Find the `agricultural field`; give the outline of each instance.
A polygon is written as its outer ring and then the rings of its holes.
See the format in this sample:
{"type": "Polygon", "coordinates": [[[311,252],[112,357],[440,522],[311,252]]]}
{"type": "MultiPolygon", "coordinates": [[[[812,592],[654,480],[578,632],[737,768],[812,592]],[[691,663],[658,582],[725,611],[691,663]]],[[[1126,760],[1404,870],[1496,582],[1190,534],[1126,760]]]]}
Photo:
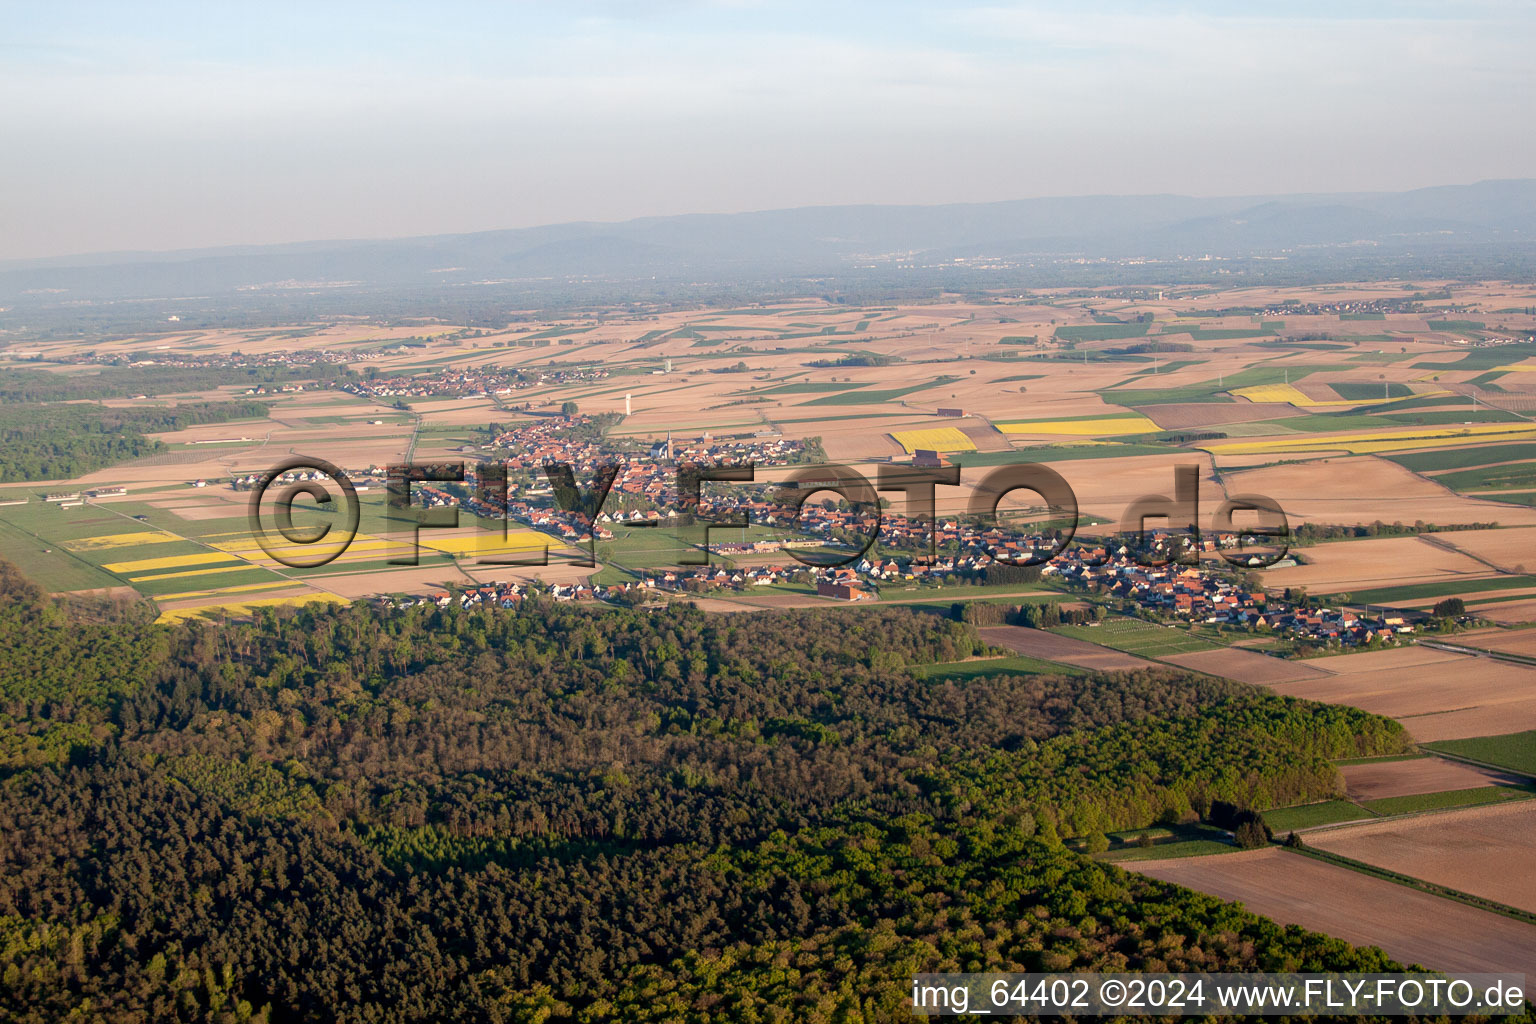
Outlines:
{"type": "Polygon", "coordinates": [[[1158,659],[1170,656],[1222,650],[1219,646],[1208,642],[1180,627],[1169,627],[1133,618],[1112,615],[1097,625],[1062,626],[1053,628],[1051,632],[1145,658],[1158,659]]]}
{"type": "Polygon", "coordinates": [[[1306,664],[1329,674],[1310,679],[1274,684],[1270,688],[1283,695],[1360,707],[1398,720],[1415,740],[1423,743],[1486,736],[1513,727],[1536,727],[1536,668],[1421,646],[1412,646],[1388,650],[1310,659],[1306,664]]]}
{"type": "Polygon", "coordinates": [[[1358,944],[1379,946],[1396,960],[1443,971],[1487,971],[1536,972],[1536,926],[1297,853],[1271,848],[1219,856],[1127,863],[1127,870],[1200,890],[1236,902],[1278,922],[1321,931],[1358,944]]]}
{"type": "Polygon", "coordinates": [[[1525,798],[1484,806],[1339,827],[1309,834],[1307,842],[1314,847],[1378,867],[1536,913],[1536,872],[1529,871],[1532,843],[1536,841],[1536,802],[1525,798]]]}
{"type": "Polygon", "coordinates": [[[1348,797],[1368,805],[1372,801],[1484,788],[1494,785],[1516,785],[1521,780],[1496,772],[1438,757],[1417,757],[1368,763],[1342,765],[1340,769],[1348,797]]]}
{"type": "Polygon", "coordinates": [[[1044,420],[1038,420],[998,423],[997,428],[1004,433],[1011,435],[1062,435],[1098,438],[1140,434],[1157,431],[1158,425],[1145,416],[1126,414],[1100,417],[1091,416],[1044,420]]]}
{"type": "Polygon", "coordinates": [[[891,436],[904,450],[910,454],[922,449],[944,452],[970,452],[978,450],[975,442],[958,428],[950,427],[933,428],[892,432],[891,436]]]}
{"type": "Polygon", "coordinates": [[[1536,779],[1536,730],[1515,733],[1442,741],[1428,745],[1430,749],[1515,771],[1536,779]]]}
{"type": "MultiPolygon", "coordinates": [[[[151,347],[174,355],[337,353],[360,378],[516,371],[529,385],[498,393],[408,393],[370,398],[324,386],[257,395],[235,384],[202,382],[183,397],[109,398],[114,407],[144,408],[172,400],[261,399],[270,416],[157,433],[165,451],[68,479],[5,486],[28,505],[0,507],[0,553],[59,591],[131,589],[164,604],[333,587],[355,598],[419,576],[389,564],[388,533],[375,521],[342,560],[320,571],[288,571],[242,541],[244,504],[225,482],[294,453],[314,454],[354,469],[403,459],[475,460],[487,424],[537,424],[574,401],[584,414],[612,414],[611,438],[636,442],[772,435],[817,442],[830,459],[868,468],[929,448],[950,454],[969,486],[992,466],[1047,462],[1072,484],[1084,514],[1084,539],[1104,531],[1138,496],[1168,493],[1175,465],[1199,465],[1202,515],[1234,493],[1261,493],[1279,500],[1293,523],[1425,522],[1536,526],[1528,466],[1536,435],[1519,393],[1471,383],[1481,373],[1521,377],[1527,346],[1469,347],[1431,324],[1526,322],[1498,309],[1523,307],[1491,285],[1453,285],[1461,312],[1259,316],[1262,305],[1395,299],[1402,289],[1388,282],[1323,289],[1264,287],[1150,298],[1035,291],[983,301],[900,302],[868,307],[804,298],[727,309],[593,310],[577,316],[532,317],[468,336],[453,324],[298,323],[44,343],[27,364],[74,376],[83,368],[60,361],[88,351],[112,359],[151,347]],[[124,485],[130,494],[64,513],[39,501],[42,492],[124,485]],[[65,545],[131,533],[118,554],[65,545]],[[120,512],[119,522],[69,526],[120,512]]],[[[1522,601],[1523,535],[1504,529],[1477,538],[1446,534],[1453,549],[1384,545],[1349,553],[1354,543],[1309,547],[1304,565],[1265,573],[1265,584],[1334,593],[1472,582],[1464,595],[1505,621],[1536,621],[1536,607],[1522,601]],[[1504,589],[1476,589],[1501,572],[1513,577],[1504,589]]],[[[472,541],[423,532],[423,584],[486,577],[473,566],[472,541]]],[[[577,578],[611,582],[672,558],[676,545],[623,540],[607,548],[610,561],[577,578]]],[[[1193,637],[1151,656],[1227,662],[1233,678],[1274,679],[1273,658],[1223,650],[1193,637]]],[[[959,490],[940,489],[947,514],[965,508],[959,490]]],[[[524,534],[509,549],[533,550],[544,541],[524,534]]]]}
{"type": "Polygon", "coordinates": [[[1068,664],[1021,656],[980,658],[967,661],[923,666],[915,671],[925,678],[964,681],[998,675],[1050,674],[1073,675],[1083,675],[1085,670],[1068,664]]]}
{"type": "Polygon", "coordinates": [[[1046,631],[1019,626],[994,626],[981,628],[979,632],[983,639],[995,647],[1005,648],[1025,657],[1061,663],[1096,671],[1119,671],[1149,667],[1152,662],[1088,642],[1046,631]]]}
{"type": "Polygon", "coordinates": [[[1212,646],[1206,649],[1163,656],[1163,660],[1178,666],[1254,685],[1264,685],[1325,677],[1327,673],[1306,662],[1271,656],[1250,649],[1212,646]]]}

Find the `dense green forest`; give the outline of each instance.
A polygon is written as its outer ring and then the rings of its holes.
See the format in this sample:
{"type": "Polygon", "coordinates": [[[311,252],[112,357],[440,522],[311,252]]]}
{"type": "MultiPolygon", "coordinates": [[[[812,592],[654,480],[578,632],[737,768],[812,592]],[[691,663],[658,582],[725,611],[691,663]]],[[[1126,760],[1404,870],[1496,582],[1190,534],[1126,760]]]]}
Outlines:
{"type": "Polygon", "coordinates": [[[194,402],[159,408],[118,408],[87,404],[7,404],[0,399],[0,483],[71,478],[117,463],[167,450],[165,444],[144,435],[184,429],[193,425],[268,417],[268,404],[256,401],[194,402]]]}
{"type": "Polygon", "coordinates": [[[1351,709],[1293,701],[1213,678],[1163,670],[1074,678],[1040,675],[924,679],[912,666],[959,661],[984,649],[972,625],[892,607],[722,616],[683,607],[651,612],[530,602],[516,610],[265,609],[255,621],[162,627],[138,604],[60,608],[0,563],[0,1018],[8,1020],[203,1021],[890,1021],[910,1018],[901,1001],[915,970],[1388,970],[1385,955],[1256,917],[1221,901],[1120,871],[1069,851],[1062,838],[1205,813],[1216,800],[1257,808],[1334,794],[1339,780],[1329,758],[1397,752],[1407,741],[1397,724],[1351,709]]]}

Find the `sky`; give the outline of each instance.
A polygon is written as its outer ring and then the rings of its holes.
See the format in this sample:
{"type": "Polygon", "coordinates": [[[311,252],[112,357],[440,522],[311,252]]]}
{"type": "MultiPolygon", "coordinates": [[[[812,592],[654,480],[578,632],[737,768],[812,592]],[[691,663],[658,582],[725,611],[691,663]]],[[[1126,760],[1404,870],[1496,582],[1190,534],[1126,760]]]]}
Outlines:
{"type": "Polygon", "coordinates": [[[571,221],[852,203],[946,203],[1089,194],[1237,195],[1400,189],[1536,175],[1536,5],[1528,0],[1244,3],[792,3],[664,0],[399,4],[383,2],[0,3],[0,260],[79,253],[467,232],[571,221]]]}

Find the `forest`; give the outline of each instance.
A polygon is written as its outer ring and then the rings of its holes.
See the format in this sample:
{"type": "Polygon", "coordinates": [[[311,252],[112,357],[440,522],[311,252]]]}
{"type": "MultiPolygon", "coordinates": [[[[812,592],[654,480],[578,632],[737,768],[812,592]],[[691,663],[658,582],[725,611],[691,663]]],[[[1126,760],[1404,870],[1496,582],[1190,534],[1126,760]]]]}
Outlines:
{"type": "Polygon", "coordinates": [[[181,430],[195,425],[267,417],[269,405],[258,401],[227,401],[219,402],[193,402],[163,407],[110,407],[87,404],[0,404],[0,483],[73,478],[116,463],[165,451],[167,445],[145,434],[181,430]]]}
{"type": "Polygon", "coordinates": [[[7,1020],[388,1022],[893,1021],[911,1018],[903,1000],[913,971],[1393,969],[1384,953],[1264,920],[1225,902],[1096,863],[1062,842],[1114,829],[1333,796],[1340,784],[1332,758],[1396,753],[1408,742],[1397,724],[1357,710],[1290,700],[1210,677],[1164,669],[1070,678],[1044,674],[926,679],[913,667],[961,661],[986,649],[970,623],[893,607],[719,615],[680,605],[661,610],[583,607],[532,599],[513,609],[347,607],[261,610],[255,619],[161,627],[140,603],[52,602],[8,565],[0,570],[0,886],[0,1017],[7,1020]]]}

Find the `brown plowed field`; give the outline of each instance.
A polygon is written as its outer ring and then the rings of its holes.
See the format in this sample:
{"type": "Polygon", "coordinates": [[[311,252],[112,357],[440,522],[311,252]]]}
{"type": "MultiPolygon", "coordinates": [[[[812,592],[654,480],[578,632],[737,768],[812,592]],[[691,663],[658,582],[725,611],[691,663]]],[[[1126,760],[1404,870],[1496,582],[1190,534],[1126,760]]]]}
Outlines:
{"type": "Polygon", "coordinates": [[[1520,781],[1513,776],[1435,757],[1426,757],[1418,759],[1342,766],[1340,770],[1345,780],[1347,795],[1354,800],[1369,800],[1478,787],[1520,781]]]}
{"type": "Polygon", "coordinates": [[[1291,696],[1353,706],[1398,719],[1419,742],[1499,734],[1536,728],[1536,669],[1504,662],[1415,646],[1378,652],[1311,659],[1309,665],[1335,674],[1330,677],[1274,685],[1276,692],[1291,696]]]}
{"type": "Polygon", "coordinates": [[[1359,945],[1378,945],[1396,960],[1445,971],[1536,973],[1536,926],[1297,854],[1271,848],[1243,853],[1123,864],[1126,869],[1242,903],[1250,910],[1280,922],[1327,933],[1359,945]]]}
{"type": "MultiPolygon", "coordinates": [[[[1532,870],[1532,850],[1536,843],[1536,801],[1524,801],[1347,826],[1308,833],[1307,842],[1320,849],[1536,913],[1536,870],[1532,870]]],[[[1536,955],[1536,938],[1531,949],[1536,955]]]]}
{"type": "Polygon", "coordinates": [[[1251,684],[1262,685],[1328,677],[1328,673],[1303,662],[1286,660],[1240,649],[1225,649],[1168,656],[1160,659],[1186,668],[1251,684]]]}

